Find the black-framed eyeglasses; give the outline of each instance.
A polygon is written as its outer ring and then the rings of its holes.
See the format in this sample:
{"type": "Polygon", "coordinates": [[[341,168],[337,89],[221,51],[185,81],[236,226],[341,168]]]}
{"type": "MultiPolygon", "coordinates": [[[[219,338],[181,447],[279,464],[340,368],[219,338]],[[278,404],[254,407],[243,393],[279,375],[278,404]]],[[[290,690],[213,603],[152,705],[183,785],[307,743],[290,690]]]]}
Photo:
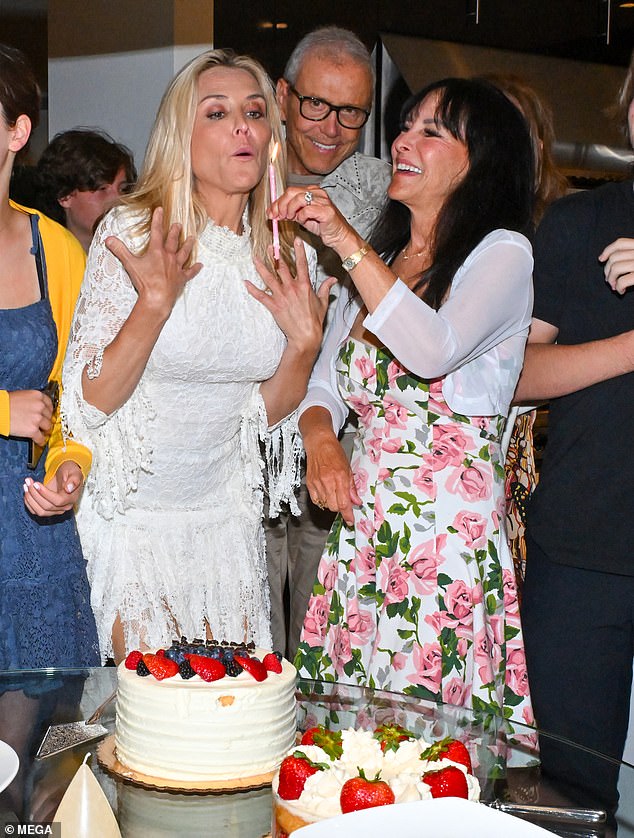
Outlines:
{"type": "Polygon", "coordinates": [[[350,105],[333,105],[325,100],[314,97],[301,95],[293,86],[289,84],[290,91],[298,98],[300,113],[303,117],[311,121],[324,121],[333,110],[336,114],[339,125],[345,128],[358,130],[364,126],[370,116],[370,111],[350,105]]]}

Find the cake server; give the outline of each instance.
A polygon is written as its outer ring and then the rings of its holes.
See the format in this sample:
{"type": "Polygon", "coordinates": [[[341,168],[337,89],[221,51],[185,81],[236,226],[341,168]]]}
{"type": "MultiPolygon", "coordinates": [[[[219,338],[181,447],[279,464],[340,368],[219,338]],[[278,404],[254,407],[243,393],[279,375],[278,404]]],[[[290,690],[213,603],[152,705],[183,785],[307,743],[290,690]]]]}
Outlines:
{"type": "Polygon", "coordinates": [[[512,803],[501,800],[495,800],[486,804],[490,807],[511,815],[537,820],[575,824],[602,824],[606,822],[606,811],[586,808],[573,808],[554,806],[544,806],[529,804],[512,803]]]}
{"type": "Polygon", "coordinates": [[[117,692],[116,688],[95,711],[89,718],[75,722],[65,723],[49,726],[36,754],[35,759],[41,760],[82,744],[101,738],[108,733],[108,729],[103,725],[99,723],[102,713],[115,697],[117,692]]]}

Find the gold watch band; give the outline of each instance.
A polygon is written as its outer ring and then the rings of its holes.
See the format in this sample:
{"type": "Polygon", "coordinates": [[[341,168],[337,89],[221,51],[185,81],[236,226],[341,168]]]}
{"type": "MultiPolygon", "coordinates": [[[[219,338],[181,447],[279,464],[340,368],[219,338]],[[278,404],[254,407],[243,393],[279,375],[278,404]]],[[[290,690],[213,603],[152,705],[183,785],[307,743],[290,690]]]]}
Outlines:
{"type": "Polygon", "coordinates": [[[342,267],[348,272],[354,268],[364,257],[371,249],[368,244],[364,244],[360,249],[354,252],[342,261],[342,267]]]}

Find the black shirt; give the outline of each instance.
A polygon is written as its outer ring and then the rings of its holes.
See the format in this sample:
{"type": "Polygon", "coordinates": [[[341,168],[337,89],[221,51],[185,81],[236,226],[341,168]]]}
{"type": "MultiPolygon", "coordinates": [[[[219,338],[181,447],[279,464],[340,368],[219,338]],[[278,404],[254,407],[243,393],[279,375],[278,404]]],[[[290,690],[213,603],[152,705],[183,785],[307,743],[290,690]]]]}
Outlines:
{"type": "MultiPolygon", "coordinates": [[[[548,440],[540,480],[528,508],[528,531],[552,561],[576,567],[634,575],[634,373],[626,374],[550,402],[548,440]]],[[[537,232],[534,246],[535,268],[535,294],[534,317],[558,327],[558,344],[577,344],[613,336],[634,328],[634,288],[619,296],[606,284],[599,253],[618,237],[634,238],[634,193],[631,181],[571,195],[556,202],[545,216],[537,232]]]]}

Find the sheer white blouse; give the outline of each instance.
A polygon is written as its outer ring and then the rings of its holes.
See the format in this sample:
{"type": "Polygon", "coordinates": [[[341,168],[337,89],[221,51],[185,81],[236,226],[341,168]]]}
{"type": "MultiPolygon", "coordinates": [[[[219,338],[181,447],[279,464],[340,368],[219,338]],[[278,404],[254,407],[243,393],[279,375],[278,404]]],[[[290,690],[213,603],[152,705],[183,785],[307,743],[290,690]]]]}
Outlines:
{"type": "MultiPolygon", "coordinates": [[[[527,239],[519,233],[499,228],[487,235],[470,254],[456,273],[446,302],[436,312],[398,279],[372,314],[365,317],[364,326],[381,340],[405,368],[425,379],[444,377],[442,388],[447,403],[454,412],[469,416],[506,415],[520,374],[532,310],[532,249],[527,239]]],[[[344,292],[340,296],[311,377],[308,392],[299,409],[300,415],[311,406],[323,406],[332,414],[334,431],[338,432],[346,420],[348,409],[339,395],[336,374],[336,360],[341,346],[347,337],[360,309],[361,301],[344,292]]]]}

